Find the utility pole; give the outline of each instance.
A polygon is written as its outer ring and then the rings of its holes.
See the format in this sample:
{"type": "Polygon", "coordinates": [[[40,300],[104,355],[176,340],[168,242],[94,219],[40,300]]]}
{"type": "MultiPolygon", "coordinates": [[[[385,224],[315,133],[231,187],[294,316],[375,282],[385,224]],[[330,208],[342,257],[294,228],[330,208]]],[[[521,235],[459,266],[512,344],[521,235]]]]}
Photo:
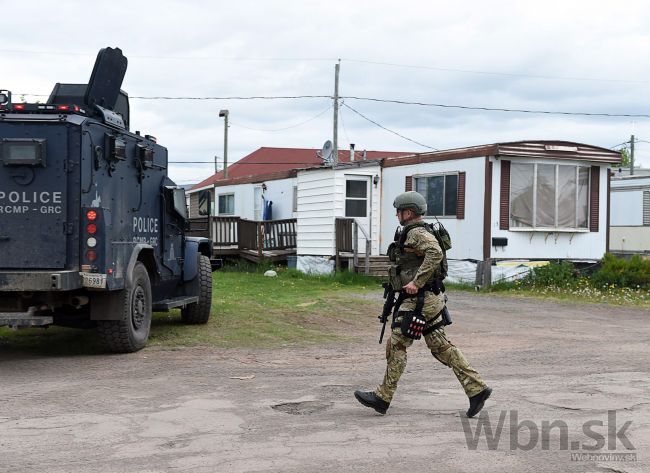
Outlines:
{"type": "Polygon", "coordinates": [[[334,112],[333,135],[333,163],[336,164],[338,163],[338,114],[339,102],[338,104],[339,96],[339,80],[340,62],[340,58],[339,61],[335,66],[335,80],[334,103],[334,112]]]}
{"type": "Polygon", "coordinates": [[[220,110],[219,117],[224,117],[224,179],[228,179],[228,122],[229,110],[220,110]]]}
{"type": "Polygon", "coordinates": [[[631,134],[630,147],[630,175],[634,175],[634,150],[635,136],[631,134]]]}

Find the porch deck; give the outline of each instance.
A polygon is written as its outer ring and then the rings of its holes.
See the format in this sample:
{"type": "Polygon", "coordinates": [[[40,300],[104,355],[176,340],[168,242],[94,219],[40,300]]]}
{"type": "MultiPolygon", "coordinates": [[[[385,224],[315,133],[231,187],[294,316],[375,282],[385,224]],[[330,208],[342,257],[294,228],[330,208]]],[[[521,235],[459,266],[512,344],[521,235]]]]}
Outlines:
{"type": "Polygon", "coordinates": [[[190,230],[186,233],[190,236],[202,236],[213,240],[213,258],[219,258],[231,256],[237,256],[256,263],[266,260],[270,260],[274,262],[285,261],[291,256],[296,255],[296,219],[257,221],[246,220],[239,217],[202,217],[189,219],[190,230]]]}

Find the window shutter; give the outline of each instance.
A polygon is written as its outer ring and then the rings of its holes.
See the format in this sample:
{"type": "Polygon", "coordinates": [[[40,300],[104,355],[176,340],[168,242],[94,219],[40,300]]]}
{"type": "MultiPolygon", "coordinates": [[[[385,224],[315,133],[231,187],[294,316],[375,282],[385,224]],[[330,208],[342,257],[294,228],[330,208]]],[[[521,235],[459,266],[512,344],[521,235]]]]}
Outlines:
{"type": "Polygon", "coordinates": [[[650,226],[650,191],[644,191],[643,194],[643,225],[646,226],[650,226]]]}
{"type": "Polygon", "coordinates": [[[465,199],[466,177],[466,172],[459,172],[458,176],[457,197],[457,204],[456,219],[465,219],[465,199]]]}
{"type": "Polygon", "coordinates": [[[598,232],[599,226],[599,194],[600,172],[600,166],[591,166],[590,187],[590,198],[589,202],[590,206],[590,219],[589,228],[590,232],[598,232]]]}
{"type": "Polygon", "coordinates": [[[405,190],[406,192],[414,190],[413,189],[413,182],[412,184],[413,179],[412,176],[406,176],[405,181],[405,190]]]}
{"type": "Polygon", "coordinates": [[[510,181],[510,161],[502,160],[501,165],[500,199],[500,224],[499,228],[502,230],[509,230],[509,213],[510,181]]]}

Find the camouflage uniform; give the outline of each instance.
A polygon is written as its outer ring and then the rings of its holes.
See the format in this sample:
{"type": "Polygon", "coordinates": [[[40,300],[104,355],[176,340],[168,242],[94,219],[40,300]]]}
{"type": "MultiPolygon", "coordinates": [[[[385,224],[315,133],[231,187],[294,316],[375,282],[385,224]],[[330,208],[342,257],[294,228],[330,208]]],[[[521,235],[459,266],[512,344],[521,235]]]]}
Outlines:
{"type": "MultiPolygon", "coordinates": [[[[439,361],[453,370],[468,397],[472,397],[482,391],[487,387],[477,371],[473,369],[460,350],[447,339],[442,327],[424,336],[424,340],[434,357],[439,361]]],[[[443,257],[443,253],[435,237],[421,226],[409,230],[404,245],[405,251],[414,253],[419,256],[424,258],[413,279],[414,284],[419,288],[423,287],[439,267],[443,257]]],[[[390,403],[396,390],[398,381],[405,369],[407,361],[407,348],[412,345],[413,339],[403,336],[399,326],[392,330],[391,337],[387,340],[386,349],[387,367],[383,382],[374,393],[385,402],[390,403]]],[[[427,290],[424,301],[423,314],[428,322],[440,320],[440,313],[444,307],[444,294],[437,295],[427,290]]],[[[404,301],[400,308],[400,312],[414,310],[417,298],[413,297],[404,301]]],[[[401,317],[398,312],[397,322],[401,321],[401,317]]]]}

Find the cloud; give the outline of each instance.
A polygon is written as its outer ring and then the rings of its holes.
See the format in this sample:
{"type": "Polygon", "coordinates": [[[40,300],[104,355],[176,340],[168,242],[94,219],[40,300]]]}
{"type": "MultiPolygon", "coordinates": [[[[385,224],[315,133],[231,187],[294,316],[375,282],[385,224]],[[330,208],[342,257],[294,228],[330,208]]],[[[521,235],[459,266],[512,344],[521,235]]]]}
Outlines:
{"type": "MultiPolygon", "coordinates": [[[[86,82],[97,51],[104,46],[119,46],[129,58],[129,69],[122,87],[132,96],[181,96],[332,95],[334,87],[334,63],[341,57],[340,94],[470,106],[618,113],[650,113],[650,95],[646,93],[650,80],[650,6],[640,1],[621,3],[468,1],[460,4],[438,1],[369,1],[345,2],[251,1],[128,2],[120,0],[109,3],[68,2],[2,2],[5,15],[17,21],[5,22],[0,56],[3,68],[2,86],[18,92],[48,94],[55,82],[86,82]]],[[[209,161],[223,153],[223,120],[217,117],[219,109],[230,109],[232,124],[229,141],[231,161],[238,159],[262,146],[319,147],[332,135],[332,112],[282,133],[250,130],[286,128],[314,117],[331,103],[328,99],[163,101],[131,100],[132,127],[154,135],[170,152],[170,160],[209,161]]],[[[345,102],[382,125],[412,139],[439,148],[524,139],[564,139],[608,147],[626,140],[632,133],[650,142],[650,119],[568,117],[444,109],[349,100],[345,102]]],[[[423,151],[421,147],[381,129],[343,107],[339,139],[342,147],[353,141],[359,149],[423,151]]],[[[171,176],[179,180],[201,179],[213,172],[213,163],[171,166],[171,176]]],[[[650,167],[650,147],[638,146],[638,161],[650,167]]]]}

